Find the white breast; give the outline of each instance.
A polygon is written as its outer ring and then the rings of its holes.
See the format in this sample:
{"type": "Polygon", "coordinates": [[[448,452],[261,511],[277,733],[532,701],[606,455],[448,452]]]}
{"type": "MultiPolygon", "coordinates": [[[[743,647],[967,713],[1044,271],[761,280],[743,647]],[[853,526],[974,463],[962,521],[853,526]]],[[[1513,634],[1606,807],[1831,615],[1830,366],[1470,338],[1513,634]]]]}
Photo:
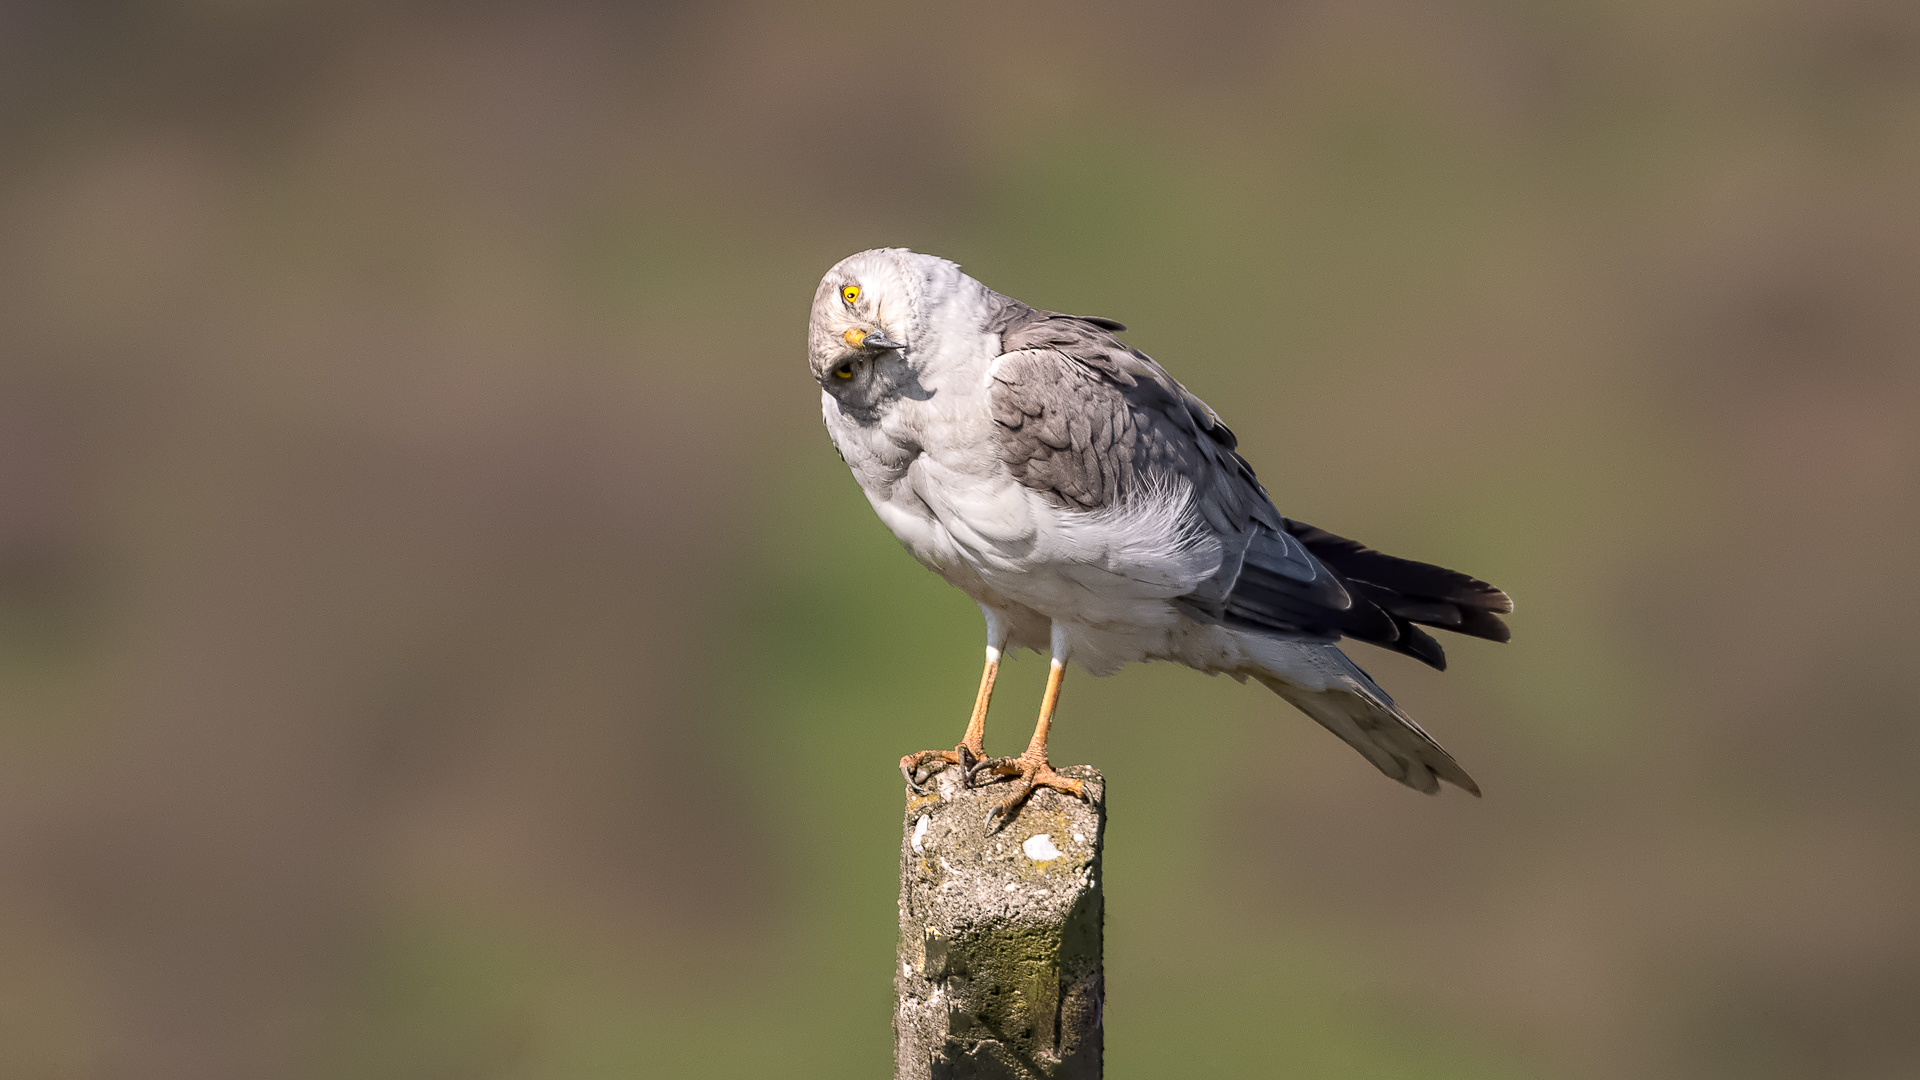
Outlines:
{"type": "Polygon", "coordinates": [[[1189,488],[1175,487],[1145,493],[1124,504],[1092,511],[1064,508],[1050,496],[1021,485],[998,456],[986,390],[977,375],[989,360],[953,365],[926,400],[895,400],[880,423],[862,427],[843,417],[830,396],[824,398],[825,419],[836,444],[882,521],[918,559],[984,604],[1019,604],[1051,619],[1083,628],[1075,653],[1098,671],[1129,660],[1172,655],[1186,622],[1169,601],[1192,590],[1218,569],[1222,546],[1209,530],[1197,527],[1189,488]]]}

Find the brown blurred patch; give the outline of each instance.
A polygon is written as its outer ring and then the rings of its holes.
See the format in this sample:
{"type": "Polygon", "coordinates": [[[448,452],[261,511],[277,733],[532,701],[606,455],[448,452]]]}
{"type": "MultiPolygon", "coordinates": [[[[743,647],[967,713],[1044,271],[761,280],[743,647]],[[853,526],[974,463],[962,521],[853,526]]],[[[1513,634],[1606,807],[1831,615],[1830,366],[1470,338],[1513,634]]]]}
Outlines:
{"type": "Polygon", "coordinates": [[[15,2],[0,9],[0,1013],[0,1073],[33,1078],[587,1074],[860,1074],[886,1041],[858,973],[885,961],[890,890],[864,895],[868,810],[893,798],[875,718],[940,707],[926,687],[964,632],[884,590],[895,553],[853,496],[812,517],[827,450],[800,360],[806,298],[824,265],[874,242],[931,247],[1035,303],[1110,314],[1224,412],[1289,514],[1496,580],[1519,599],[1513,646],[1461,649],[1446,679],[1382,664],[1380,673],[1488,787],[1484,803],[1407,797],[1265,698],[1207,718],[1231,761],[1285,761],[1287,788],[1246,794],[1159,759],[1151,681],[1096,690],[1060,734],[1112,756],[1143,938],[1178,943],[1216,923],[1318,933],[1368,991],[1339,1009],[1381,1027],[1307,1024],[1283,1047],[1219,1020],[1243,987],[1134,978],[1135,1061],[1204,1045],[1222,1061],[1500,1062],[1561,1076],[1888,1076],[1911,1070],[1920,873],[1915,851],[1912,537],[1920,526],[1915,104],[1920,102],[1920,22],[1901,3],[1496,7],[1384,3],[785,8],[779,5],[15,2]],[[1380,1031],[1418,1014],[1487,1051],[1399,1053],[1380,1031]]]}

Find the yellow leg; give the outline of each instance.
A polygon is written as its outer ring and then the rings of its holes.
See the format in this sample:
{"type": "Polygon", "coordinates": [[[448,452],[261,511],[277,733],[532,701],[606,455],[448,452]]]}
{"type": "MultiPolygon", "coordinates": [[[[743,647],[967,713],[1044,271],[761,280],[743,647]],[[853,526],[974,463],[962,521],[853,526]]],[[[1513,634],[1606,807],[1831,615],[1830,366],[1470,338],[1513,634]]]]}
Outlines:
{"type": "Polygon", "coordinates": [[[999,666],[999,650],[989,650],[985,663],[972,714],[960,745],[965,747],[977,758],[984,757],[984,727],[999,666]]]}
{"type": "Polygon", "coordinates": [[[998,775],[1018,775],[1014,791],[989,815],[986,825],[989,834],[1012,819],[1037,788],[1051,788],[1079,798],[1086,798],[1085,783],[1065,776],[1053,769],[1047,758],[1047,747],[1053,715],[1057,706],[1065,669],[1065,661],[1056,654],[1050,666],[1048,679],[1035,729],[1027,750],[1017,758],[999,759],[986,764],[998,775]]]}
{"type": "Polygon", "coordinates": [[[909,786],[918,793],[923,790],[917,776],[921,769],[935,762],[958,765],[966,772],[965,779],[970,781],[973,765],[984,757],[984,727],[1000,662],[1000,649],[988,647],[980,684],[971,716],[960,744],[950,751],[924,751],[904,756],[900,762],[900,769],[909,786]]]}
{"type": "Polygon", "coordinates": [[[1057,659],[1050,664],[1049,675],[1035,729],[1024,757],[1037,757],[1041,760],[1045,759],[1053,714],[1057,706],[1064,677],[1065,665],[1057,659]]]}

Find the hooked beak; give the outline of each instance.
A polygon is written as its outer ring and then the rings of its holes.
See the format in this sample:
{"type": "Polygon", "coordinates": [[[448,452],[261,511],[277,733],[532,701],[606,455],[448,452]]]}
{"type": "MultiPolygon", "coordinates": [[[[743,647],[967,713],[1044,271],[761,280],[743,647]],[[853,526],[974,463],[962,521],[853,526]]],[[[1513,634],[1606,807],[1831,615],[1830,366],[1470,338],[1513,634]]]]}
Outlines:
{"type": "Polygon", "coordinates": [[[905,351],[907,347],[902,343],[896,342],[887,337],[883,331],[874,331],[870,332],[858,329],[849,329],[842,337],[852,347],[870,350],[892,350],[905,351]]]}

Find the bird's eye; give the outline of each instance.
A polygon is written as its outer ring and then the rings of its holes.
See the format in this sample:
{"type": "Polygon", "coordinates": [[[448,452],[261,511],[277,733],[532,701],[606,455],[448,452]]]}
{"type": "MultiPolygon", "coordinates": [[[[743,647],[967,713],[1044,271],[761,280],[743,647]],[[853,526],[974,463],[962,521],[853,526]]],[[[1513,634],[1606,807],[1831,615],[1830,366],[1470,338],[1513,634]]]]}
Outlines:
{"type": "Polygon", "coordinates": [[[841,288],[840,292],[843,302],[850,306],[859,298],[862,289],[857,285],[846,285],[841,288]]]}
{"type": "Polygon", "coordinates": [[[841,364],[834,372],[835,376],[840,379],[850,379],[853,373],[851,362],[841,364]]]}

